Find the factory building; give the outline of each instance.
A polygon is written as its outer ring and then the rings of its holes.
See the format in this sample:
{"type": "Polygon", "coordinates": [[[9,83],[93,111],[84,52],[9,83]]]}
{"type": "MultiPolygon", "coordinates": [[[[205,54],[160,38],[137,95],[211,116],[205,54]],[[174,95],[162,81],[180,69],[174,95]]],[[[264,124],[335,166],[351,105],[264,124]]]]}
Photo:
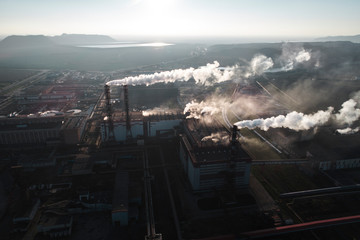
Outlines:
{"type": "Polygon", "coordinates": [[[105,85],[104,90],[106,114],[100,127],[101,131],[101,138],[102,142],[123,142],[136,139],[142,139],[150,137],[160,137],[175,136],[175,127],[179,126],[185,115],[178,113],[167,113],[148,115],[144,116],[143,112],[130,112],[129,105],[128,85],[123,85],[124,107],[123,111],[118,111],[114,112],[111,105],[111,101],[110,86],[105,85]]]}
{"type": "Polygon", "coordinates": [[[0,118],[0,145],[31,145],[38,144],[36,145],[57,144],[61,143],[68,144],[78,144],[83,134],[87,119],[86,116],[67,117],[63,114],[59,115],[53,114],[55,115],[41,116],[34,115],[28,116],[19,116],[11,118],[0,118]]]}
{"type": "MultiPolygon", "coordinates": [[[[134,139],[152,137],[161,137],[169,135],[174,137],[174,127],[179,126],[184,116],[183,114],[165,114],[145,116],[140,112],[130,112],[131,137],[134,139]]],[[[115,141],[119,142],[123,142],[127,140],[128,132],[126,120],[126,115],[122,112],[117,112],[112,114],[113,123],[113,132],[115,141]]],[[[104,121],[101,125],[101,135],[102,141],[107,141],[111,135],[110,129],[108,121],[104,121]]]]}
{"type": "Polygon", "coordinates": [[[0,144],[4,145],[25,144],[46,144],[50,140],[60,139],[60,132],[63,124],[64,118],[63,116],[39,117],[29,117],[23,116],[25,117],[3,118],[0,119],[0,144]]]}
{"type": "Polygon", "coordinates": [[[236,139],[237,134],[236,130],[232,133],[232,137],[220,124],[213,121],[210,124],[205,121],[194,119],[188,119],[184,121],[184,127],[185,133],[180,136],[180,158],[187,176],[194,191],[207,191],[217,189],[222,189],[230,186],[236,189],[246,188],[249,183],[251,160],[249,156],[241,147],[239,143],[236,139]]]}

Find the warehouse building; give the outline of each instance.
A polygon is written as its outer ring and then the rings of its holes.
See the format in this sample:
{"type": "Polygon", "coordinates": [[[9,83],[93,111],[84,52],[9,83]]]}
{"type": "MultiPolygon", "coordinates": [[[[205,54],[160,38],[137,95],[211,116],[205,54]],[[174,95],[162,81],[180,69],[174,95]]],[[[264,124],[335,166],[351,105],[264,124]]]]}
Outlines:
{"type": "Polygon", "coordinates": [[[62,114],[51,113],[46,115],[30,115],[18,116],[10,118],[0,118],[0,145],[50,145],[63,143],[66,144],[78,144],[84,132],[87,120],[87,116],[70,116],[68,117],[62,114]]]}

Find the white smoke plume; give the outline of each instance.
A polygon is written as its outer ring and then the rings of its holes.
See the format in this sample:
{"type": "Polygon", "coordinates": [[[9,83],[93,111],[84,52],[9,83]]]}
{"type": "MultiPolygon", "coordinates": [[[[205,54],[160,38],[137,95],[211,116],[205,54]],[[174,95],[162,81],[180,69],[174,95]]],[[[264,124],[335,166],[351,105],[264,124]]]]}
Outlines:
{"type": "Polygon", "coordinates": [[[266,71],[267,70],[273,67],[274,64],[272,59],[263,55],[257,55],[251,60],[250,64],[251,68],[250,76],[259,75],[260,75],[266,71]]]}
{"type": "Polygon", "coordinates": [[[203,119],[204,117],[211,116],[222,113],[223,109],[228,109],[235,112],[240,115],[244,118],[255,115],[259,115],[272,109],[276,102],[277,101],[259,96],[255,96],[257,97],[246,95],[236,95],[236,98],[223,96],[217,93],[214,93],[202,101],[196,101],[194,100],[186,104],[184,110],[184,114],[188,114],[187,118],[203,119]]]}
{"type": "Polygon", "coordinates": [[[185,106],[184,110],[184,114],[188,113],[187,119],[188,118],[192,118],[199,119],[205,116],[211,116],[221,112],[221,107],[222,103],[221,102],[213,101],[209,100],[211,101],[202,101],[200,102],[192,101],[185,106]]]}
{"type": "Polygon", "coordinates": [[[157,83],[166,83],[178,81],[187,81],[193,78],[197,84],[208,85],[213,85],[214,83],[218,83],[234,79],[235,77],[239,79],[244,78],[242,77],[248,78],[255,75],[259,75],[274,65],[272,59],[262,55],[256,55],[249,64],[251,66],[242,66],[236,65],[222,69],[219,69],[220,64],[216,61],[209,63],[205,66],[202,66],[198,68],[178,69],[150,74],[143,74],[136,76],[132,76],[121,79],[109,81],[106,84],[110,86],[115,85],[151,85],[157,83]]]}
{"type": "MultiPolygon", "coordinates": [[[[263,118],[251,120],[246,120],[235,123],[239,128],[245,128],[245,127],[250,129],[259,128],[266,131],[270,128],[288,128],[297,131],[304,130],[308,130],[316,127],[321,126],[327,123],[332,119],[339,124],[350,126],[356,121],[360,119],[360,109],[355,106],[360,103],[356,101],[360,97],[360,92],[357,92],[354,97],[350,99],[342,104],[342,108],[337,113],[333,113],[334,108],[330,107],[325,111],[321,110],[313,114],[307,114],[301,113],[294,111],[285,115],[281,115],[264,119],[263,118]]],[[[347,134],[356,132],[359,130],[358,128],[352,129],[349,127],[345,129],[340,129],[336,131],[342,134],[347,134]]]]}
{"type": "Polygon", "coordinates": [[[282,54],[280,58],[280,64],[283,66],[278,70],[281,71],[289,71],[294,69],[298,64],[306,62],[310,60],[312,56],[311,52],[310,50],[306,50],[302,47],[300,47],[290,43],[284,43],[282,47],[282,54]]]}
{"type": "Polygon", "coordinates": [[[319,111],[313,114],[307,114],[301,113],[294,111],[285,115],[281,115],[264,119],[263,118],[252,120],[246,120],[235,123],[239,128],[245,128],[245,127],[250,129],[259,128],[266,131],[270,128],[288,128],[296,131],[303,130],[308,130],[317,126],[323,125],[329,121],[333,108],[329,107],[327,111],[319,111]]]}
{"type": "Polygon", "coordinates": [[[152,109],[149,109],[142,111],[143,116],[158,115],[167,115],[175,114],[179,113],[175,110],[177,109],[171,109],[168,107],[156,107],[152,109]]]}
{"type": "Polygon", "coordinates": [[[350,125],[354,122],[360,118],[360,109],[358,108],[356,108],[357,102],[353,99],[349,99],[349,100],[345,102],[342,104],[342,108],[338,111],[340,112],[335,115],[337,121],[341,124],[346,124],[350,125]]]}
{"type": "Polygon", "coordinates": [[[151,85],[157,83],[166,83],[178,81],[187,81],[193,78],[197,84],[210,85],[213,81],[217,82],[221,82],[226,81],[231,79],[234,73],[234,70],[237,66],[227,68],[222,71],[217,68],[221,65],[215,60],[213,64],[209,63],[205,66],[200,67],[196,69],[195,68],[181,69],[177,69],[169,71],[159,72],[152,74],[143,74],[136,76],[132,76],[117,80],[108,81],[107,85],[111,86],[114,85],[151,85]]]}
{"type": "Polygon", "coordinates": [[[355,128],[353,129],[349,127],[348,128],[342,129],[337,129],[336,131],[341,134],[353,134],[359,132],[360,128],[360,127],[355,128]]]}
{"type": "Polygon", "coordinates": [[[211,141],[214,143],[218,143],[221,142],[219,143],[227,142],[229,139],[229,134],[225,132],[219,132],[217,133],[213,133],[209,136],[203,137],[201,140],[202,142],[211,141]]]}

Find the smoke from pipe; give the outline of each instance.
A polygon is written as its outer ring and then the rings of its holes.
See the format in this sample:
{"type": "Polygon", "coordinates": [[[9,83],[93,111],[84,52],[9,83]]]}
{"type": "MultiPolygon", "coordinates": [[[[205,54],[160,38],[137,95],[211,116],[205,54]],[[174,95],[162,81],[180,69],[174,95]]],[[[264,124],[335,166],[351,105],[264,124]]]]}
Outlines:
{"type": "Polygon", "coordinates": [[[220,63],[216,61],[209,63],[205,66],[202,66],[198,68],[178,69],[150,74],[143,74],[136,76],[132,76],[121,79],[109,81],[106,84],[110,86],[117,85],[151,85],[157,83],[168,83],[178,81],[187,81],[193,78],[197,84],[205,85],[209,85],[235,79],[233,78],[248,78],[255,75],[259,75],[273,66],[273,62],[271,58],[263,55],[255,55],[248,66],[242,66],[236,65],[219,70],[220,63]]]}
{"type": "Polygon", "coordinates": [[[245,128],[245,127],[250,129],[259,128],[266,131],[270,128],[288,128],[296,131],[303,130],[308,130],[317,126],[323,125],[329,121],[333,108],[329,106],[328,110],[324,111],[321,110],[314,114],[308,114],[300,113],[295,111],[291,112],[286,115],[281,115],[264,119],[263,118],[252,120],[246,120],[235,123],[239,128],[245,128]]]}
{"type": "MultiPolygon", "coordinates": [[[[297,131],[303,130],[307,130],[319,126],[321,126],[329,122],[330,119],[332,119],[339,124],[350,126],[356,121],[360,119],[360,109],[355,107],[360,103],[355,100],[358,99],[360,95],[360,91],[356,93],[355,92],[355,96],[342,104],[342,108],[337,113],[333,113],[334,108],[330,107],[325,111],[321,110],[313,114],[307,114],[301,113],[294,111],[286,115],[281,115],[264,119],[262,118],[251,120],[246,120],[235,123],[239,128],[245,128],[245,127],[250,129],[259,128],[266,131],[270,128],[288,128],[297,131]]],[[[358,128],[353,129],[349,127],[344,129],[338,129],[337,132],[344,134],[356,133],[360,129],[358,128]]]]}

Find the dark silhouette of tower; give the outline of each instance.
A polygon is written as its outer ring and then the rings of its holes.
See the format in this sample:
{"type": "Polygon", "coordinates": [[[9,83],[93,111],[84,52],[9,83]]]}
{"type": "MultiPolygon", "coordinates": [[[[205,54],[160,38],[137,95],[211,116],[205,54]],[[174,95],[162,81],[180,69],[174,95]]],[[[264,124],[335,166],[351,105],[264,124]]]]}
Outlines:
{"type": "MultiPolygon", "coordinates": [[[[114,131],[114,127],[112,117],[111,99],[110,94],[110,86],[106,85],[105,86],[104,88],[105,92],[106,108],[106,120],[108,124],[108,135],[106,136],[106,140],[109,141],[115,141],[114,131]]],[[[106,134],[106,131],[105,132],[106,134]]]]}
{"type": "Polygon", "coordinates": [[[128,86],[126,85],[123,86],[124,94],[124,101],[126,117],[126,136],[127,140],[131,139],[132,138],[131,123],[130,115],[129,110],[129,105],[128,90],[128,86]]]}

